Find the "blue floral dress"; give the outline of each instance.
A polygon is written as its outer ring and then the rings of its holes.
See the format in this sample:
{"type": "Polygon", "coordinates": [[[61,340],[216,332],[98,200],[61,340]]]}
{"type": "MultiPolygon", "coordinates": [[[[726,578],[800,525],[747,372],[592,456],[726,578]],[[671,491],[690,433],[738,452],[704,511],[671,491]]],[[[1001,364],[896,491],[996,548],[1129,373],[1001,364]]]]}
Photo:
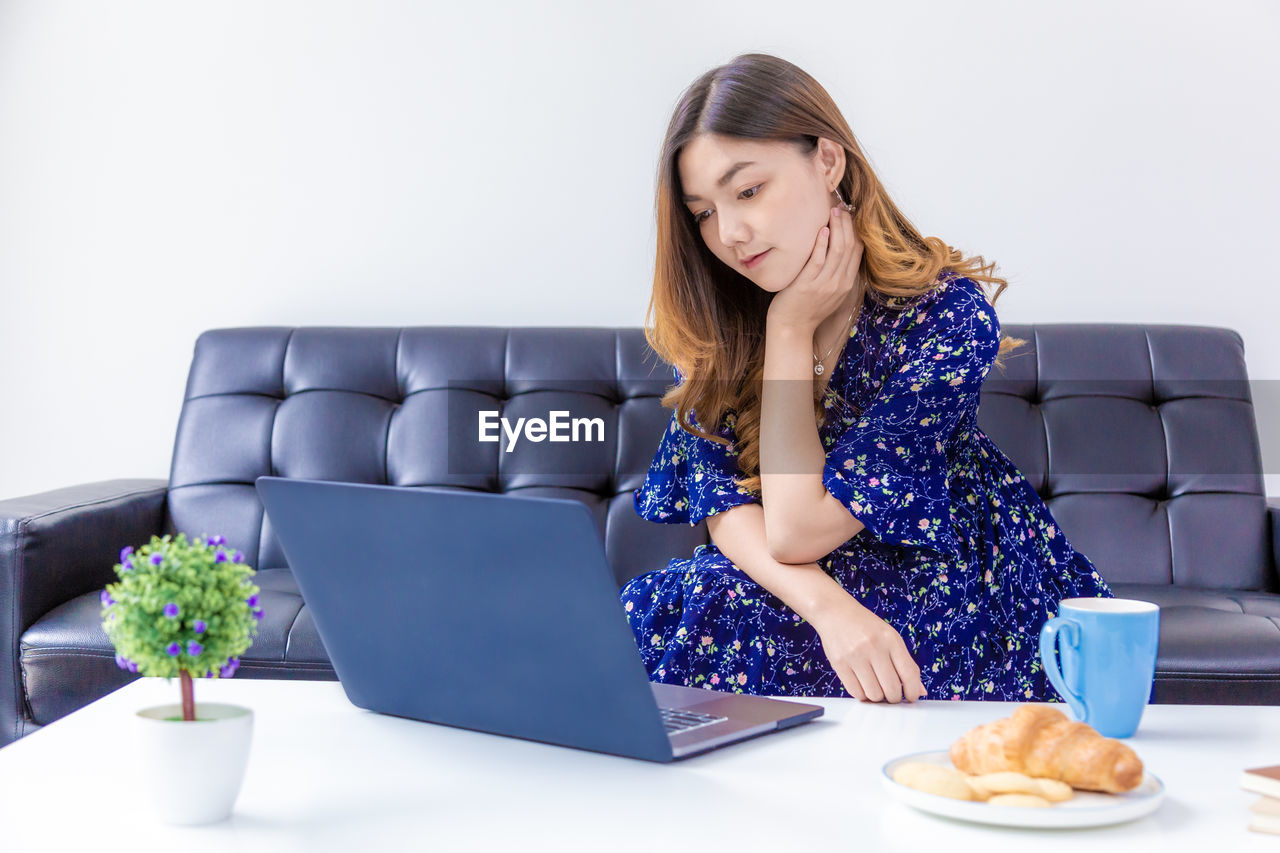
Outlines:
{"type": "MultiPolygon", "coordinates": [[[[980,389],[998,350],[1001,325],[978,283],[945,270],[933,291],[898,304],[866,297],[862,312],[830,376],[819,435],[826,454],[822,483],[866,528],[817,563],[848,592],[898,631],[917,664],[929,699],[1061,701],[1044,674],[1038,654],[1039,630],[1065,597],[1113,597],[1110,588],[1087,557],[1073,548],[1037,493],[977,423],[980,389]],[[853,411],[832,397],[836,388],[853,411]]],[[[814,627],[731,562],[713,543],[630,580],[619,593],[651,680],[740,693],[824,697],[849,695],[826,659],[814,627]]],[[[684,431],[673,416],[633,504],[639,516],[653,522],[694,524],[718,512],[761,499],[735,485],[734,413],[729,411],[716,431],[732,443],[727,447],[684,431]]]]}

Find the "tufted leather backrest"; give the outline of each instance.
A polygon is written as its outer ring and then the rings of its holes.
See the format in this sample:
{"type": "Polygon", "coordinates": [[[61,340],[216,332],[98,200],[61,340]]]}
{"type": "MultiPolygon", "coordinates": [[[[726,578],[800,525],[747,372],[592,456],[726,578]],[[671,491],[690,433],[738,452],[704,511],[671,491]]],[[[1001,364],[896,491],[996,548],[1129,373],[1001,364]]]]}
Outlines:
{"type": "Polygon", "coordinates": [[[1006,360],[1006,371],[992,370],[983,386],[978,423],[1037,489],[1075,548],[1088,556],[1107,580],[1224,589],[1275,590],[1260,447],[1241,335],[1230,329],[1200,326],[1115,324],[1005,324],[1003,333],[1029,341],[1006,360]]]}
{"type": "MultiPolygon", "coordinates": [[[[167,532],[221,533],[259,569],[287,565],[252,485],[257,476],[270,475],[404,486],[459,488],[580,500],[593,512],[618,584],[709,542],[705,526],[651,524],[636,517],[632,502],[671,415],[658,403],[673,374],[648,346],[639,328],[438,326],[406,328],[263,327],[210,330],[197,339],[173,454],[166,522],[167,532]],[[560,411],[604,425],[572,442],[519,440],[478,441],[478,419],[489,410],[511,423],[560,411]]],[[[1273,588],[1261,459],[1239,334],[1210,327],[1062,324],[1004,327],[1004,333],[1032,341],[989,374],[982,393],[978,423],[1044,497],[1073,545],[1090,557],[1108,580],[1247,589],[1273,588]]]]}

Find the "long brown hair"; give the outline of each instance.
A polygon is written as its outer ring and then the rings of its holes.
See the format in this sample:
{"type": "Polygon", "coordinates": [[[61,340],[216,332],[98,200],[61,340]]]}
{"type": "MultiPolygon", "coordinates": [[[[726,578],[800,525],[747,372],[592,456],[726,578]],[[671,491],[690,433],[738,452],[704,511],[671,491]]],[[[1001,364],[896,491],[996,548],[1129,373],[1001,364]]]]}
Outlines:
{"type": "MultiPolygon", "coordinates": [[[[811,157],[821,136],[840,144],[845,152],[845,172],[839,184],[842,197],[855,206],[854,223],[864,247],[859,272],[876,301],[911,299],[933,290],[944,269],[996,287],[991,304],[1008,285],[981,256],[966,257],[936,237],[923,237],[889,197],[833,100],[818,82],[795,65],[769,54],[747,53],[698,77],[682,94],[667,129],[659,161],[656,202],[657,238],[654,284],[646,316],[645,336],[656,353],[678,369],[683,379],[662,397],[663,406],[676,409],[677,420],[687,431],[726,445],[728,440],[715,433],[725,417],[735,433],[740,486],[758,494],[760,409],[763,384],[765,321],[773,294],[753,285],[744,288],[742,278],[712,255],[683,203],[677,157],[697,135],[708,133],[751,140],[785,142],[811,157]],[[699,430],[689,421],[690,410],[696,410],[699,430]]],[[[820,426],[825,419],[823,380],[814,393],[815,421],[820,426]]],[[[1003,369],[1002,354],[1026,341],[1003,335],[994,363],[1003,369]]]]}

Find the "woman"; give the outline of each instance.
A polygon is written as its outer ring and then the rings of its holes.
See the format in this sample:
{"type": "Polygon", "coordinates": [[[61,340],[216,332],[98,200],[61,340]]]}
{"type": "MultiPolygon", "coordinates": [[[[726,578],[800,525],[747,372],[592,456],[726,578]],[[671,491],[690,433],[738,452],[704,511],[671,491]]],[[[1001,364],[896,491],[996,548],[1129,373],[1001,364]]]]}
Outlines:
{"type": "Polygon", "coordinates": [[[1037,493],[975,422],[981,384],[1001,354],[1025,342],[1001,338],[999,322],[979,283],[1008,286],[980,256],[968,258],[935,237],[924,238],[894,205],[826,91],[801,69],[774,56],[747,53],[695,80],[678,103],[663,146],[658,184],[658,252],[648,342],[674,369],[676,384],[662,399],[674,411],[634,505],[649,521],[695,524],[706,518],[712,543],[628,582],[620,593],[651,680],[748,694],[855,697],[865,701],[913,701],[918,698],[1058,701],[1038,661],[1038,631],[1065,597],[1112,597],[1092,562],[1073,549],[1037,493]]]}

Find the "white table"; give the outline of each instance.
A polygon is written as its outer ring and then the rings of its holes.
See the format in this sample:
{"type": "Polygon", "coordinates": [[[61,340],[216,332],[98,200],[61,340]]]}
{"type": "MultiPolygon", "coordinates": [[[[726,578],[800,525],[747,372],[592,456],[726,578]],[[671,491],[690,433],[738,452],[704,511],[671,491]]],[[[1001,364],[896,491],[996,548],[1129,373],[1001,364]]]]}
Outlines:
{"type": "Polygon", "coordinates": [[[255,708],[255,733],[245,780],[231,820],[204,827],[170,827],[150,822],[132,801],[126,722],[137,708],[178,700],[177,681],[139,680],[0,750],[0,846],[6,851],[92,850],[293,851],[342,850],[578,850],[963,851],[993,844],[1039,850],[1213,850],[1280,850],[1280,838],[1248,832],[1248,806],[1256,796],[1237,787],[1243,767],[1280,762],[1280,707],[1152,705],[1137,735],[1127,741],[1169,791],[1158,811],[1133,823],[1089,829],[1037,830],[986,827],[920,813],[892,799],[881,787],[880,769],[888,759],[921,750],[942,749],[973,726],[1011,714],[1016,704],[926,701],[911,705],[866,704],[853,699],[814,699],[827,713],[811,723],[665,765],[375,714],[350,705],[338,683],[233,679],[196,682],[196,701],[227,701],[255,708]]]}

